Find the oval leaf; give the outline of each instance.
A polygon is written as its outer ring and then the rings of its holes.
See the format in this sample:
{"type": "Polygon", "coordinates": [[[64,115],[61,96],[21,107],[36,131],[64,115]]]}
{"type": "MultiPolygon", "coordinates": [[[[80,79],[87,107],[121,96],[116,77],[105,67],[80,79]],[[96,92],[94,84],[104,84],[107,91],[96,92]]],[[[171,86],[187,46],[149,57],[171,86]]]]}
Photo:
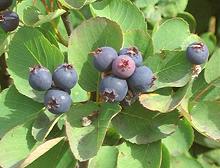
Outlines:
{"type": "Polygon", "coordinates": [[[49,42],[39,30],[34,28],[23,27],[18,30],[11,42],[9,49],[8,56],[9,54],[8,62],[8,66],[9,72],[13,79],[14,79],[14,83],[19,92],[25,95],[38,101],[42,102],[42,97],[44,92],[34,91],[30,86],[28,80],[29,72],[29,68],[37,64],[40,64],[48,68],[52,72],[59,64],[63,63],[63,56],[60,50],[49,42]]]}
{"type": "Polygon", "coordinates": [[[129,30],[134,30],[136,29],[145,31],[147,30],[147,26],[145,22],[145,19],[143,15],[139,9],[133,4],[128,0],[104,0],[100,2],[96,2],[91,5],[92,12],[93,12],[95,16],[98,16],[105,17],[118,23],[121,27],[124,33],[125,32],[129,30]]]}
{"type": "Polygon", "coordinates": [[[66,131],[70,146],[71,149],[73,153],[76,158],[77,159],[81,161],[87,160],[95,156],[96,155],[104,140],[105,135],[111,120],[120,110],[120,106],[116,104],[104,104],[99,107],[99,105],[95,103],[89,102],[91,103],[84,104],[80,104],[73,106],[71,110],[67,113],[66,126],[66,131]],[[92,121],[91,119],[92,123],[89,126],[83,127],[82,121],[83,117],[87,117],[90,115],[94,115],[92,121]]]}
{"type": "Polygon", "coordinates": [[[118,50],[122,47],[123,37],[122,32],[120,28],[116,23],[104,18],[93,18],[83,23],[74,30],[70,38],[69,42],[68,53],[69,57],[69,61],[74,63],[77,72],[79,76],[79,83],[82,88],[87,91],[96,91],[98,78],[98,71],[94,67],[92,61],[92,57],[88,54],[93,51],[98,47],[109,46],[118,50]]]}

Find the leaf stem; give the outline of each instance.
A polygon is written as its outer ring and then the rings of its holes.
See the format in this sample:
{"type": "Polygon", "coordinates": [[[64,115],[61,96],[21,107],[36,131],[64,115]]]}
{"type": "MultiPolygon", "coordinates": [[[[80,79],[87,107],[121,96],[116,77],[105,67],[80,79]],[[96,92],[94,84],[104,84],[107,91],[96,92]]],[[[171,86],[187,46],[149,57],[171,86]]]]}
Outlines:
{"type": "Polygon", "coordinates": [[[68,12],[66,12],[63,14],[61,16],[63,22],[68,35],[69,36],[70,36],[73,30],[73,28],[70,18],[69,14],[71,13],[67,11],[68,12]]]}
{"type": "Polygon", "coordinates": [[[77,166],[75,167],[78,168],[88,168],[88,166],[89,160],[81,162],[79,161],[77,166]]]}
{"type": "Polygon", "coordinates": [[[101,77],[101,73],[99,73],[98,76],[97,84],[96,93],[96,102],[99,102],[99,97],[100,99],[99,94],[99,85],[101,77]]]}

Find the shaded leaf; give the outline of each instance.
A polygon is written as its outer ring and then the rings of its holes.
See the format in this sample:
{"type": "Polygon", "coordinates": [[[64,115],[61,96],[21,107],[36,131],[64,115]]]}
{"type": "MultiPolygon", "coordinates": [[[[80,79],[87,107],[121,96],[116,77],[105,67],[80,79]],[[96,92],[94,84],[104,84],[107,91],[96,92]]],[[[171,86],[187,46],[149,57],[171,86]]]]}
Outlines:
{"type": "Polygon", "coordinates": [[[154,111],[165,112],[169,112],[174,110],[181,102],[186,94],[188,87],[188,85],[184,86],[186,87],[181,88],[176,92],[175,92],[171,89],[167,89],[167,88],[159,90],[153,93],[143,94],[139,96],[140,103],[145,107],[150,110],[154,111]]]}
{"type": "Polygon", "coordinates": [[[176,111],[165,114],[162,114],[150,111],[145,108],[140,104],[136,101],[133,105],[122,110],[112,121],[114,127],[118,130],[119,134],[121,134],[123,138],[133,143],[140,144],[145,144],[157,141],[168,136],[175,131],[177,122],[178,122],[178,114],[176,111]]]}
{"type": "Polygon", "coordinates": [[[1,137],[10,130],[17,126],[22,124],[28,121],[30,121],[36,118],[43,107],[43,105],[33,101],[33,100],[22,95],[16,90],[15,86],[11,86],[10,88],[3,91],[0,95],[0,108],[1,106],[0,113],[0,137],[1,137]]]}
{"type": "Polygon", "coordinates": [[[191,127],[189,122],[186,120],[180,120],[178,124],[178,127],[175,132],[171,135],[162,140],[162,142],[167,148],[169,152],[172,156],[178,156],[187,152],[190,148],[194,140],[194,136],[192,127],[191,127]]]}
{"type": "Polygon", "coordinates": [[[58,121],[62,115],[59,116],[55,115],[48,111],[46,111],[44,112],[39,114],[38,118],[35,121],[32,128],[32,134],[34,138],[38,141],[42,141],[45,140],[45,139],[50,132],[53,128],[54,126],[58,121]]]}
{"type": "Polygon", "coordinates": [[[58,138],[52,139],[47,141],[44,143],[40,145],[30,153],[28,157],[26,158],[25,159],[20,165],[20,167],[25,167],[30,164],[42,155],[46,153],[47,152],[61,141],[65,138],[64,137],[60,137],[58,138]]]}
{"type": "Polygon", "coordinates": [[[18,126],[14,128],[10,131],[1,139],[0,144],[0,150],[1,148],[0,157],[0,166],[9,168],[18,167],[18,165],[22,162],[34,147],[36,142],[32,136],[30,131],[32,122],[31,122],[26,123],[26,124],[18,126]]]}
{"type": "Polygon", "coordinates": [[[205,81],[206,79],[207,83],[211,83],[216,86],[220,87],[220,71],[219,67],[220,63],[220,48],[217,48],[208,62],[205,69],[205,81]]]}

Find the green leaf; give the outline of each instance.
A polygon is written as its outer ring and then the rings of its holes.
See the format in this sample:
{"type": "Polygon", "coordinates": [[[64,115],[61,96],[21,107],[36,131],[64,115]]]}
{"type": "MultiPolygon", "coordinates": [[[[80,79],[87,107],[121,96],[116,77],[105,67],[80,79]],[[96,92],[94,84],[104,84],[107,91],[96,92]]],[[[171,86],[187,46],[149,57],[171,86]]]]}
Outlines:
{"type": "Polygon", "coordinates": [[[197,24],[195,19],[192,14],[191,14],[187,12],[184,12],[180,13],[176,16],[182,18],[186,21],[187,21],[188,25],[189,23],[190,31],[194,33],[196,30],[196,26],[197,24]]]}
{"type": "Polygon", "coordinates": [[[39,19],[40,12],[38,8],[34,6],[27,6],[23,11],[23,20],[25,24],[29,26],[33,25],[40,20],[39,19]]]}
{"type": "Polygon", "coordinates": [[[7,52],[8,44],[9,43],[7,38],[8,37],[7,34],[7,32],[6,34],[2,28],[0,28],[0,57],[6,50],[7,52]]]}
{"type": "Polygon", "coordinates": [[[161,163],[160,168],[170,168],[170,155],[168,150],[163,144],[162,149],[162,159],[161,163]]]}
{"type": "Polygon", "coordinates": [[[201,101],[199,100],[206,101],[215,101],[220,99],[220,87],[216,87],[211,84],[213,83],[208,84],[205,80],[204,75],[204,71],[202,71],[199,76],[195,81],[194,79],[191,89],[191,93],[189,94],[190,100],[191,101],[201,101]]]}
{"type": "Polygon", "coordinates": [[[141,51],[144,61],[148,56],[152,56],[153,54],[153,43],[151,38],[149,34],[144,31],[138,30],[131,30],[133,31],[128,31],[125,33],[124,34],[124,38],[123,47],[130,47],[135,46],[141,51]]]}
{"type": "Polygon", "coordinates": [[[187,120],[180,120],[178,124],[178,127],[175,132],[171,135],[162,140],[162,142],[167,148],[169,152],[172,156],[178,156],[187,152],[193,143],[194,139],[193,129],[192,128],[187,120]]]}
{"type": "Polygon", "coordinates": [[[136,0],[135,2],[136,6],[140,8],[144,8],[150,6],[150,5],[154,5],[160,1],[158,0],[136,0]]]}
{"type": "Polygon", "coordinates": [[[27,168],[41,168],[46,167],[44,166],[49,164],[47,163],[50,163],[50,167],[63,168],[71,168],[75,167],[76,163],[76,160],[75,160],[67,142],[61,141],[46,153],[45,154],[41,156],[29,165],[28,164],[27,168]]]}
{"type": "Polygon", "coordinates": [[[203,158],[205,162],[206,161],[211,165],[215,165],[220,167],[220,159],[219,161],[220,155],[220,149],[214,149],[216,150],[211,150],[200,155],[199,154],[199,158],[203,158]]]}
{"type": "Polygon", "coordinates": [[[158,142],[150,143],[152,144],[140,145],[132,144],[128,142],[122,144],[118,146],[119,153],[118,158],[118,164],[117,162],[118,167],[123,168],[156,168],[160,167],[160,163],[162,158],[162,148],[161,143],[159,140],[158,142]]]}
{"type": "Polygon", "coordinates": [[[175,92],[172,89],[168,88],[161,89],[153,93],[143,94],[139,96],[140,103],[146,108],[153,111],[157,111],[165,113],[166,112],[170,112],[174,110],[181,102],[185,96],[188,89],[188,85],[184,86],[186,87],[181,88],[175,92]]]}
{"type": "Polygon", "coordinates": [[[220,48],[217,48],[208,62],[205,69],[205,81],[206,79],[207,83],[211,83],[216,86],[220,87],[220,71],[219,67],[220,63],[220,48]]]}
{"type": "Polygon", "coordinates": [[[89,163],[88,168],[116,168],[117,166],[118,149],[116,147],[104,146],[103,147],[102,146],[96,156],[89,161],[89,163]]]}
{"type": "Polygon", "coordinates": [[[208,158],[202,155],[199,155],[197,160],[203,167],[204,168],[220,168],[220,166],[217,166],[216,163],[214,163],[208,158]]]}
{"type": "Polygon", "coordinates": [[[76,8],[80,8],[84,6],[85,5],[87,0],[73,0],[75,1],[71,0],[58,0],[62,5],[70,9],[76,8]]]}
{"type": "Polygon", "coordinates": [[[176,111],[165,114],[162,114],[155,112],[150,111],[145,108],[137,102],[136,101],[133,105],[122,110],[112,121],[114,127],[118,130],[119,134],[121,134],[123,138],[131,142],[132,143],[141,144],[145,144],[157,141],[168,136],[175,131],[177,122],[178,122],[178,114],[176,111]]]}
{"type": "Polygon", "coordinates": [[[155,56],[150,57],[149,56],[145,62],[145,64],[148,66],[152,69],[157,79],[154,81],[154,85],[152,87],[149,91],[153,91],[159,89],[159,88],[170,87],[180,87],[184,86],[190,81],[192,74],[192,65],[187,59],[184,51],[163,51],[162,53],[154,55],[155,56]]]}
{"type": "Polygon", "coordinates": [[[204,42],[207,46],[209,50],[209,52],[211,55],[214,51],[216,47],[217,41],[215,34],[211,32],[208,32],[203,34],[202,33],[201,37],[204,42]]]}
{"type": "Polygon", "coordinates": [[[8,62],[9,73],[14,80],[14,83],[19,92],[25,95],[38,101],[42,102],[43,92],[34,91],[30,86],[28,80],[29,72],[29,68],[37,64],[40,64],[48,68],[52,72],[59,64],[63,63],[63,56],[59,49],[50,43],[38,29],[23,27],[18,30],[10,44],[8,55],[9,55],[8,62]]]}
{"type": "Polygon", "coordinates": [[[51,12],[47,15],[39,15],[38,18],[39,16],[39,21],[38,21],[32,25],[34,26],[32,27],[36,27],[44,23],[50,22],[51,21],[60,16],[66,12],[64,9],[57,9],[56,11],[52,12],[51,12]]]}
{"type": "Polygon", "coordinates": [[[203,168],[200,163],[195,160],[194,158],[186,156],[187,155],[180,155],[182,156],[172,157],[171,158],[171,168],[187,168],[185,167],[190,168],[203,168]]]}
{"type": "Polygon", "coordinates": [[[209,148],[220,148],[220,142],[218,141],[216,141],[201,134],[197,131],[194,131],[195,135],[195,141],[196,143],[209,148]]]}
{"type": "Polygon", "coordinates": [[[220,118],[220,113],[219,108],[220,110],[220,106],[219,102],[214,102],[204,101],[200,101],[202,102],[198,102],[190,111],[191,118],[191,122],[194,128],[198,131],[204,135],[209,137],[215,140],[220,140],[220,124],[218,119],[220,118]]]}
{"type": "Polygon", "coordinates": [[[108,127],[112,118],[120,111],[120,107],[116,104],[108,104],[110,103],[103,104],[99,106],[99,105],[95,103],[89,102],[90,103],[74,105],[71,110],[67,114],[66,127],[66,131],[72,152],[73,152],[76,159],[81,160],[79,161],[87,160],[95,156],[97,153],[104,140],[105,135],[108,127]],[[81,122],[83,117],[87,117],[90,115],[94,115],[93,118],[92,122],[89,126],[83,127],[81,122]]]}
{"type": "Polygon", "coordinates": [[[180,1],[172,0],[160,0],[158,4],[157,5],[161,12],[164,17],[173,17],[177,15],[177,13],[182,12],[184,11],[188,3],[188,0],[178,0],[180,1]]]}
{"type": "Polygon", "coordinates": [[[140,10],[133,4],[128,0],[104,0],[100,2],[96,2],[91,5],[91,9],[95,16],[98,16],[105,17],[118,23],[121,27],[124,33],[125,32],[131,30],[137,30],[135,29],[146,31],[147,29],[147,25],[146,25],[144,17],[140,10]]]}
{"type": "Polygon", "coordinates": [[[71,95],[73,102],[84,102],[88,100],[89,100],[90,95],[89,94],[89,93],[84,90],[80,87],[78,83],[73,87],[75,88],[71,89],[71,95]]]}
{"type": "Polygon", "coordinates": [[[54,126],[58,121],[62,115],[59,116],[55,115],[48,111],[46,111],[44,112],[39,114],[38,118],[35,121],[32,128],[32,134],[34,138],[38,141],[42,141],[45,140],[45,139],[50,132],[53,128],[54,126]]]}
{"type": "Polygon", "coordinates": [[[160,52],[162,50],[172,50],[180,48],[185,39],[190,35],[189,26],[183,19],[179,18],[172,18],[174,19],[169,19],[164,22],[153,32],[152,36],[154,47],[156,53],[160,52]]]}
{"type": "Polygon", "coordinates": [[[30,129],[31,131],[31,122],[26,123],[26,124],[18,126],[14,128],[10,131],[1,139],[0,144],[0,150],[1,148],[0,157],[0,166],[9,168],[16,167],[21,163],[30,152],[33,148],[35,144],[35,141],[31,134],[30,129]]]}
{"type": "Polygon", "coordinates": [[[100,17],[88,20],[84,22],[74,30],[70,38],[68,51],[69,61],[73,63],[79,76],[79,83],[82,88],[87,91],[96,91],[98,78],[98,71],[94,67],[92,61],[92,56],[89,56],[89,53],[93,51],[98,47],[109,46],[114,48],[117,50],[121,49],[123,38],[122,32],[120,28],[116,23],[111,21],[104,18],[98,18],[100,17]]]}
{"type": "Polygon", "coordinates": [[[37,118],[37,116],[42,109],[43,105],[33,101],[33,100],[24,96],[19,93],[18,92],[14,86],[11,86],[10,88],[3,91],[0,95],[0,105],[1,109],[0,118],[0,137],[1,137],[10,130],[17,126],[22,124],[35,118],[37,118]]]}
{"type": "Polygon", "coordinates": [[[47,152],[56,145],[64,139],[64,137],[61,137],[53,139],[47,141],[44,143],[40,145],[29,154],[27,158],[25,158],[25,160],[21,163],[20,167],[25,167],[29,165],[34,161],[39,158],[39,157],[47,152]]]}

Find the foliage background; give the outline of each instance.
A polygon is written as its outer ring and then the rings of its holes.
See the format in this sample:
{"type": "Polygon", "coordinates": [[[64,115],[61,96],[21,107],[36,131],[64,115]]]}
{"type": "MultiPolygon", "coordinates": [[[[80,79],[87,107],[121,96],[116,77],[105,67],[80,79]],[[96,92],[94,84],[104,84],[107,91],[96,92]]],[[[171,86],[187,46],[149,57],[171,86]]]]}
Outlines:
{"type": "Polygon", "coordinates": [[[187,167],[196,168],[220,168],[220,144],[220,106],[219,102],[220,98],[220,50],[219,46],[220,32],[220,6],[218,0],[99,0],[62,0],[46,1],[14,0],[12,9],[20,15],[20,26],[15,32],[7,33],[0,29],[0,83],[1,87],[0,100],[0,165],[4,168],[20,167],[39,168],[49,167],[64,168],[76,167],[103,168],[183,168],[187,167]],[[87,54],[99,46],[113,46],[118,52],[121,47],[136,46],[141,50],[144,57],[144,64],[150,67],[157,77],[155,84],[148,92],[141,95],[137,101],[130,106],[116,103],[112,104],[100,102],[96,98],[98,83],[100,76],[91,63],[91,57],[87,54]],[[52,71],[57,65],[67,61],[73,64],[79,75],[79,83],[72,91],[73,104],[70,111],[58,117],[45,110],[42,103],[44,92],[38,92],[31,89],[28,83],[28,67],[38,64],[48,67],[52,71]],[[185,53],[186,46],[195,41],[203,41],[209,46],[210,58],[208,62],[202,66],[202,71],[198,77],[192,80],[192,65],[186,60],[185,53]],[[93,120],[91,125],[82,128],[81,118],[87,116],[94,112],[98,112],[98,116],[93,120]]]}

